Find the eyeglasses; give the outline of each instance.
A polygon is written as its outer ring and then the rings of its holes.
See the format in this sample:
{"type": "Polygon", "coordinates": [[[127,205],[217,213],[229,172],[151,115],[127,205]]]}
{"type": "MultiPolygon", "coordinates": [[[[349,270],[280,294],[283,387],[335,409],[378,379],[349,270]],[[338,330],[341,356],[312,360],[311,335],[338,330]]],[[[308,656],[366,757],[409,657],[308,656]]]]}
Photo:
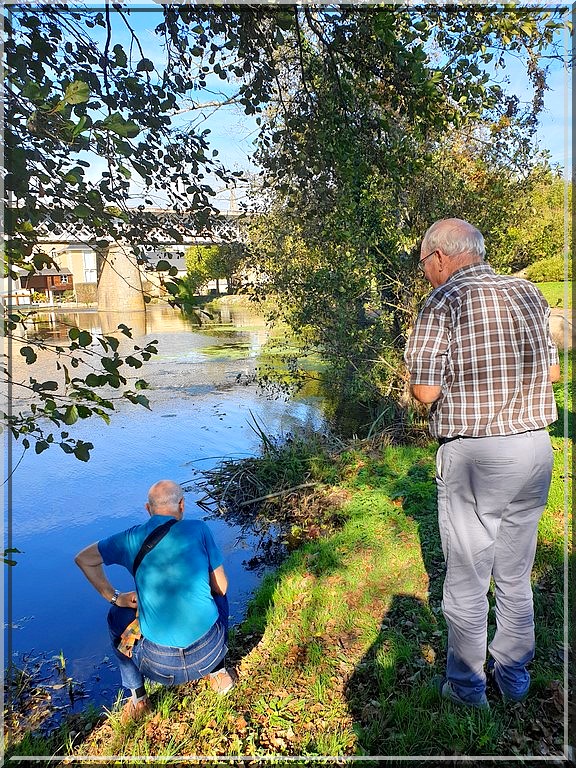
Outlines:
{"type": "Polygon", "coordinates": [[[422,259],[420,259],[418,263],[418,267],[422,273],[423,275],[425,271],[424,264],[428,258],[429,258],[437,252],[437,249],[435,249],[422,259]]]}

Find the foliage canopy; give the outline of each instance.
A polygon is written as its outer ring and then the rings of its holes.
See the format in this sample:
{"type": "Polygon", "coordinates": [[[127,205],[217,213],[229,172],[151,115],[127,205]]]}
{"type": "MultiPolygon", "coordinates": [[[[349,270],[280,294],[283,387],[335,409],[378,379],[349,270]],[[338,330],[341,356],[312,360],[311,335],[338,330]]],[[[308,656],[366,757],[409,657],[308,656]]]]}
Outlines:
{"type": "MultiPolygon", "coordinates": [[[[424,231],[434,220],[451,215],[469,219],[483,229],[494,265],[507,269],[521,237],[510,230],[517,217],[530,221],[528,201],[533,189],[543,185],[550,172],[535,150],[534,135],[546,83],[545,70],[561,21],[552,12],[498,7],[425,8],[320,9],[304,8],[295,13],[293,29],[278,60],[277,104],[267,112],[257,155],[263,167],[263,215],[252,228],[254,264],[266,279],[255,288],[257,297],[277,297],[274,319],[281,319],[329,361],[329,386],[347,412],[350,401],[366,403],[366,428],[376,419],[404,418],[409,401],[401,357],[418,304],[426,289],[414,269],[417,247],[424,231]],[[497,82],[509,52],[524,62],[534,98],[526,105],[497,82]]],[[[529,242],[519,262],[535,249],[529,242]]]]}
{"type": "MultiPolygon", "coordinates": [[[[471,7],[319,6],[165,5],[158,9],[160,22],[154,32],[155,57],[146,54],[129,7],[105,4],[102,10],[68,4],[27,6],[22,4],[5,8],[6,50],[5,218],[7,275],[16,280],[16,267],[31,271],[54,265],[40,242],[63,231],[95,247],[105,263],[111,241],[134,247],[183,236],[175,223],[185,214],[190,226],[200,230],[212,226],[214,186],[233,183],[234,177],[218,160],[204,121],[205,109],[233,103],[255,119],[260,130],[258,159],[263,169],[259,197],[271,216],[258,226],[255,266],[267,274],[266,292],[280,298],[280,314],[329,358],[336,381],[349,381],[352,389],[398,398],[398,385],[384,372],[398,369],[398,358],[415,304],[424,289],[415,283],[411,270],[415,244],[429,218],[452,207],[468,214],[484,210],[489,189],[513,199],[516,172],[530,164],[532,140],[546,84],[546,65],[554,52],[562,11],[501,6],[471,7]],[[437,160],[451,143],[469,143],[471,138],[485,148],[466,160],[469,175],[461,168],[444,195],[440,183],[429,196],[417,186],[441,171],[437,160]],[[523,104],[497,81],[508,53],[523,61],[534,91],[531,104],[523,104]],[[197,100],[221,81],[228,93],[207,103],[197,100]],[[486,191],[475,206],[468,184],[478,169],[485,177],[471,186],[486,191]],[[159,219],[147,210],[159,201],[174,214],[159,219]]],[[[38,451],[53,443],[74,452],[76,444],[70,435],[53,436],[52,429],[95,414],[103,417],[115,407],[109,389],[146,406],[145,396],[129,388],[122,366],[138,368],[155,349],[118,351],[116,335],[87,340],[86,332],[76,328],[68,346],[51,349],[59,375],[39,383],[33,373],[41,341],[25,337],[22,314],[10,309],[4,319],[6,332],[33,371],[28,381],[11,381],[8,360],[4,366],[5,379],[33,394],[31,406],[4,415],[14,437],[35,442],[38,451]],[[80,373],[87,352],[94,371],[80,373]]],[[[179,303],[179,282],[174,276],[166,282],[173,303],[179,303]]],[[[496,216],[494,230],[505,226],[496,216]]]]}

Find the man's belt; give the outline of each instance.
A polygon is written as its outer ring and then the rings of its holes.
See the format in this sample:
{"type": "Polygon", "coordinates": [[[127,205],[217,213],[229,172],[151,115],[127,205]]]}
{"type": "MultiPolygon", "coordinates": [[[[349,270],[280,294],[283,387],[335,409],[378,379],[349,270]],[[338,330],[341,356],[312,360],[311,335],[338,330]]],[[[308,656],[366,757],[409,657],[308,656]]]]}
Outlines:
{"type": "Polygon", "coordinates": [[[464,435],[457,435],[449,437],[438,437],[437,439],[440,446],[458,439],[479,439],[483,437],[501,437],[512,436],[518,434],[525,434],[529,432],[537,432],[542,431],[546,428],[538,428],[531,430],[525,430],[521,432],[512,433],[500,435],[482,435],[478,436],[464,435]]]}
{"type": "Polygon", "coordinates": [[[457,436],[445,437],[439,437],[438,440],[439,445],[443,445],[458,439],[477,439],[473,436],[463,435],[455,435],[457,436]]]}

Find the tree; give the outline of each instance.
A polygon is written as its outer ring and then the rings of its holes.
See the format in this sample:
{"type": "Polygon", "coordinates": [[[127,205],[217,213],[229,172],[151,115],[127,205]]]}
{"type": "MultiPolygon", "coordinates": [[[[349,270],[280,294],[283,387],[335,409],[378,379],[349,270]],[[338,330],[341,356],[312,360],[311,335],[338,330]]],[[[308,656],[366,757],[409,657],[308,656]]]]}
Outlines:
{"type": "MultiPolygon", "coordinates": [[[[565,183],[559,171],[544,165],[537,168],[538,174],[531,188],[530,193],[523,198],[516,207],[516,215],[511,220],[501,239],[501,247],[504,252],[507,266],[513,272],[523,269],[537,261],[551,257],[564,258],[565,183]]],[[[568,210],[572,211],[572,183],[568,183],[566,203],[568,210]]],[[[568,236],[568,251],[572,254],[572,227],[569,219],[568,236]]]]}
{"type": "MultiPolygon", "coordinates": [[[[33,270],[52,265],[50,256],[37,249],[42,235],[66,229],[97,248],[106,263],[110,242],[134,248],[170,237],[179,242],[183,213],[196,231],[211,227],[213,180],[229,185],[235,180],[211,153],[204,110],[235,102],[261,126],[260,151],[265,186],[282,218],[282,229],[320,259],[307,283],[303,278],[290,298],[299,302],[313,342],[323,344],[336,372],[340,353],[357,383],[372,370],[384,333],[393,340],[391,366],[396,369],[413,295],[410,268],[416,238],[404,203],[409,180],[429,167],[431,156],[446,131],[478,119],[509,120],[510,129],[496,135],[495,150],[505,152],[514,138],[519,151],[526,151],[546,83],[541,56],[552,45],[559,12],[504,7],[403,9],[398,7],[304,6],[162,5],[156,31],[157,57],[146,56],[127,7],[106,2],[102,11],[64,4],[8,7],[4,17],[7,34],[5,219],[7,272],[15,278],[15,267],[33,270]],[[526,112],[486,72],[491,60],[499,66],[506,51],[525,59],[534,89],[534,103],[526,112]],[[216,80],[234,85],[234,92],[203,103],[194,99],[216,80]],[[174,214],[158,218],[143,210],[159,198],[174,214]],[[374,301],[375,322],[367,324],[364,300],[367,291],[374,301]],[[308,288],[317,308],[306,304],[308,288]],[[134,194],[145,202],[131,207],[134,194]]],[[[138,367],[154,349],[119,351],[116,335],[88,340],[85,330],[73,329],[70,346],[52,350],[58,374],[43,383],[35,380],[34,365],[41,342],[19,340],[20,312],[5,316],[6,331],[31,367],[30,380],[22,384],[35,398],[29,410],[4,414],[13,437],[35,442],[38,451],[53,443],[74,452],[74,437],[48,431],[79,418],[110,413],[114,403],[102,394],[108,386],[145,405],[144,394],[126,389],[125,367],[138,367]],[[97,370],[83,371],[84,354],[97,370]]],[[[168,262],[160,265],[172,303],[179,303],[181,287],[168,262]]]]}
{"type": "MultiPolygon", "coordinates": [[[[257,111],[266,71],[250,76],[250,67],[237,65],[237,49],[249,41],[245,33],[239,34],[241,17],[229,7],[188,9],[161,7],[157,35],[157,60],[148,59],[134,28],[129,8],[106,2],[102,11],[69,4],[8,7],[5,12],[6,45],[5,218],[5,274],[15,281],[17,266],[30,272],[54,265],[50,256],[41,250],[41,238],[65,230],[94,247],[106,264],[110,242],[130,247],[139,258],[138,246],[168,237],[178,242],[183,235],[176,225],[185,210],[189,225],[199,231],[209,228],[213,215],[211,179],[230,185],[234,179],[210,152],[201,103],[190,102],[187,94],[205,89],[209,76],[228,77],[228,71],[245,80],[238,95],[248,113],[257,111]],[[174,215],[158,218],[144,210],[160,196],[174,215]],[[177,115],[190,108],[194,116],[187,124],[177,115]],[[145,202],[131,206],[135,194],[145,202]]],[[[93,337],[86,331],[71,328],[69,346],[51,347],[37,339],[25,339],[23,314],[16,310],[4,313],[4,326],[11,352],[22,355],[31,368],[29,379],[20,382],[11,378],[10,361],[5,355],[3,370],[12,398],[17,388],[32,395],[30,408],[10,408],[3,415],[13,437],[41,451],[54,444],[84,460],[90,448],[63,430],[58,436],[51,430],[97,414],[106,419],[114,407],[109,387],[133,402],[148,405],[143,393],[126,388],[126,368],[137,368],[156,351],[154,345],[120,354],[117,335],[93,337]],[[49,380],[38,382],[34,367],[40,350],[54,355],[55,373],[49,380]]],[[[175,304],[180,299],[177,279],[166,282],[175,304]]],[[[173,277],[175,271],[164,260],[158,267],[173,277]]],[[[119,326],[120,338],[130,330],[119,326]]],[[[253,24],[253,12],[246,24],[253,24]]]]}
{"type": "Polygon", "coordinates": [[[414,179],[408,194],[407,206],[412,213],[414,233],[423,232],[430,222],[444,216],[458,216],[472,220],[484,234],[489,262],[500,272],[516,272],[546,253],[563,254],[564,183],[557,172],[550,168],[546,155],[533,152],[531,156],[511,162],[508,153],[499,159],[493,156],[493,145],[490,138],[495,130],[493,126],[475,125],[469,128],[449,134],[435,150],[429,167],[414,179]]]}
{"type": "Polygon", "coordinates": [[[246,248],[243,242],[231,241],[220,245],[209,261],[208,268],[212,278],[218,281],[221,280],[226,280],[226,290],[228,294],[234,293],[239,285],[239,278],[238,273],[244,261],[246,254],[246,248]]]}
{"type": "Polygon", "coordinates": [[[186,283],[191,293],[195,294],[209,282],[214,276],[210,265],[213,258],[217,258],[219,246],[215,245],[208,246],[204,245],[194,245],[186,250],[185,257],[187,270],[186,283]]]}
{"type": "Polygon", "coordinates": [[[368,423],[385,411],[390,419],[401,418],[408,401],[401,356],[418,301],[426,290],[415,270],[416,248],[425,229],[436,217],[467,213],[489,227],[492,241],[510,223],[501,200],[513,200],[519,189],[528,189],[536,176],[532,141],[545,83],[544,64],[560,22],[550,12],[492,7],[404,9],[371,8],[367,13],[348,8],[314,9],[306,7],[294,14],[294,34],[278,59],[278,107],[268,111],[258,156],[264,168],[263,194],[267,194],[267,217],[252,230],[254,264],[267,278],[255,290],[257,297],[276,297],[274,319],[281,319],[329,362],[329,387],[346,407],[355,399],[366,402],[368,423]],[[503,66],[505,51],[523,59],[535,91],[532,103],[526,107],[497,84],[488,69],[503,66]],[[466,165],[448,167],[460,154],[466,165]],[[458,144],[465,136],[472,148],[458,144]]]}

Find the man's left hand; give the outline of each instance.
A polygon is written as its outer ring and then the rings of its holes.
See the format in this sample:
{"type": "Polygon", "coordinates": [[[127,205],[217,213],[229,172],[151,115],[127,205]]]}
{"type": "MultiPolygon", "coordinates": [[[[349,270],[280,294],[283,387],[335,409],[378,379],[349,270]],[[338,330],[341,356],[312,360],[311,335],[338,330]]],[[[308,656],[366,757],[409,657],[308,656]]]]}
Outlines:
{"type": "Polygon", "coordinates": [[[130,608],[137,609],[138,605],[137,600],[137,594],[134,590],[129,592],[122,592],[120,593],[116,602],[116,605],[120,607],[126,607],[130,608]]]}

